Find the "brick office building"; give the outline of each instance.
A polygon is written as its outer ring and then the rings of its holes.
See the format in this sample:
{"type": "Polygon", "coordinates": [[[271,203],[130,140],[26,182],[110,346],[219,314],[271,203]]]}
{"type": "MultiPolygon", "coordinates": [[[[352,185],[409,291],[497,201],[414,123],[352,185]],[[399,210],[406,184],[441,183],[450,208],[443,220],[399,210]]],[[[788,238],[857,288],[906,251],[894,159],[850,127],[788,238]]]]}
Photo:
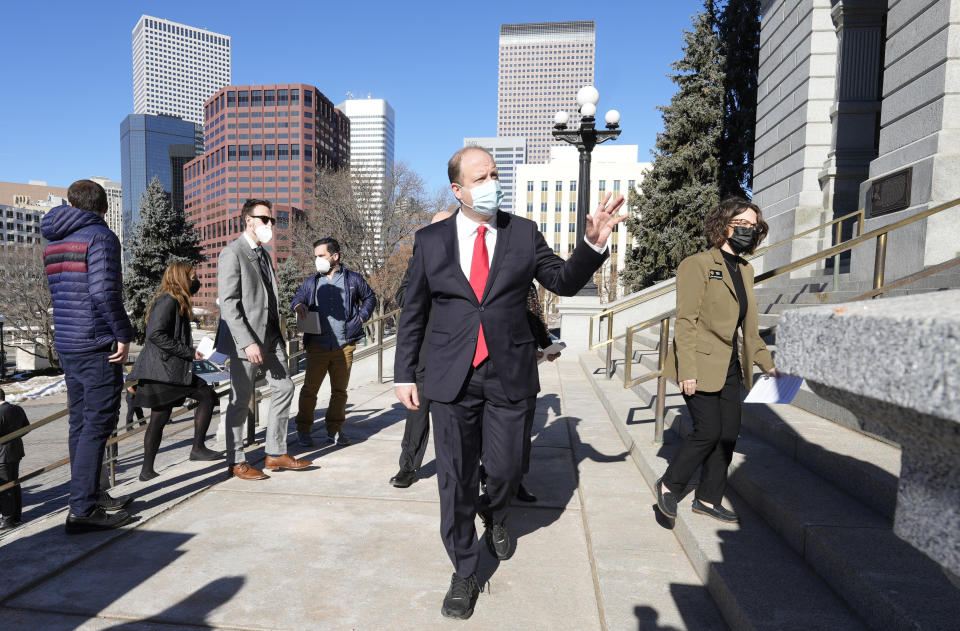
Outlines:
{"type": "Polygon", "coordinates": [[[183,171],[185,210],[187,218],[196,223],[207,260],[197,269],[202,285],[194,304],[213,313],[216,309],[217,285],[217,259],[221,249],[237,238],[244,228],[239,213],[247,198],[260,198],[272,201],[277,221],[274,238],[268,247],[277,266],[291,254],[291,219],[311,206],[315,167],[339,169],[349,167],[350,121],[316,87],[306,84],[275,84],[268,85],[228,86],[218,91],[204,104],[205,148],[203,155],[185,164],[183,171]]]}

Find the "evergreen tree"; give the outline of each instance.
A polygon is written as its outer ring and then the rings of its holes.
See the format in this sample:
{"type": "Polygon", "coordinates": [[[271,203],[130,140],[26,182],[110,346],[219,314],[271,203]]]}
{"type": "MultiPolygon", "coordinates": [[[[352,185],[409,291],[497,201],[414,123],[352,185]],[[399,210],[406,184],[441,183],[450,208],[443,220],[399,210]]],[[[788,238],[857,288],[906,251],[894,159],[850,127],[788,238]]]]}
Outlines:
{"type": "Polygon", "coordinates": [[[720,167],[719,145],[723,129],[724,78],[723,61],[715,28],[716,19],[712,1],[707,0],[703,11],[694,16],[694,31],[684,31],[684,57],[671,65],[675,72],[671,78],[679,87],[668,106],[658,108],[663,112],[664,130],[657,137],[652,168],[642,181],[642,197],[631,192],[630,206],[639,210],[626,220],[628,230],[636,239],[635,247],[629,252],[622,275],[625,285],[636,291],[673,276],[681,259],[704,249],[703,225],[706,212],[720,201],[718,174],[720,167]]]}
{"type": "Polygon", "coordinates": [[[125,248],[129,254],[129,261],[124,274],[125,303],[139,343],[143,343],[145,332],[145,313],[158,288],[164,272],[169,264],[176,261],[183,261],[193,265],[206,260],[199,243],[200,237],[192,222],[187,221],[183,212],[172,209],[170,197],[164,190],[158,178],[154,177],[141,198],[139,208],[140,218],[132,227],[132,235],[125,248]]]}
{"type": "Polygon", "coordinates": [[[301,286],[303,279],[301,268],[297,263],[296,257],[290,256],[278,268],[276,276],[278,285],[279,305],[280,314],[286,321],[286,326],[293,329],[296,325],[296,314],[289,307],[294,296],[301,286]]]}
{"type": "Polygon", "coordinates": [[[721,165],[720,188],[721,198],[733,195],[748,197],[752,190],[752,171],[754,156],[760,38],[760,0],[728,0],[718,17],[717,26],[721,54],[725,60],[724,106],[725,122],[720,148],[720,159],[721,165]]]}

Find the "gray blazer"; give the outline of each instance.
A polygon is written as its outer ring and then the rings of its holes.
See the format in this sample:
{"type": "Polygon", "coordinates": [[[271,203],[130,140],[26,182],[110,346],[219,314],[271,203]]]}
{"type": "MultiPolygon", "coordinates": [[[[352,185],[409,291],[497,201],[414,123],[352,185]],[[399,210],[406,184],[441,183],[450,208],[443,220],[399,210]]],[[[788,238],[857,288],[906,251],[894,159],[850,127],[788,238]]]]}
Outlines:
{"type": "MultiPolygon", "coordinates": [[[[264,345],[268,321],[268,290],[263,281],[256,254],[245,237],[241,236],[222,250],[218,260],[218,291],[220,314],[220,322],[217,337],[217,350],[231,357],[238,357],[242,350],[253,343],[264,345]]],[[[274,276],[273,288],[278,306],[279,298],[276,292],[277,283],[274,276]]],[[[282,322],[278,314],[278,321],[282,322]]]]}

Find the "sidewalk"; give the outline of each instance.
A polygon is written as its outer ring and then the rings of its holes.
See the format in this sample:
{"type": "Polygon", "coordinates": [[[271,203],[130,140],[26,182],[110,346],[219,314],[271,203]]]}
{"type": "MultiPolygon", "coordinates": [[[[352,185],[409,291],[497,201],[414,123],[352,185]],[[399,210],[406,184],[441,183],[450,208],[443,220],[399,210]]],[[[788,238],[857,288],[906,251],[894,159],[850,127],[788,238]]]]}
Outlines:
{"type": "MultiPolygon", "coordinates": [[[[290,448],[293,454],[315,460],[316,467],[300,472],[283,471],[260,483],[225,479],[220,465],[186,462],[168,467],[156,481],[124,485],[138,495],[132,509],[141,519],[123,531],[65,537],[62,513],[32,525],[0,547],[0,617],[6,630],[70,629],[398,629],[471,628],[526,629],[614,629],[723,628],[714,606],[672,534],[655,523],[650,496],[573,355],[541,369],[543,391],[539,399],[531,471],[526,485],[541,498],[535,505],[516,505],[509,524],[518,546],[514,557],[500,564],[487,555],[481,563],[481,579],[487,583],[469,622],[446,621],[438,613],[452,570],[439,537],[439,509],[432,447],[428,450],[421,480],[408,489],[395,489],[386,482],[396,471],[405,414],[393,396],[392,385],[354,376],[346,431],[357,440],[349,447],[290,448]]],[[[262,461],[262,448],[249,453],[253,462],[262,461]]],[[[315,438],[325,435],[321,422],[315,429],[315,438]]]]}

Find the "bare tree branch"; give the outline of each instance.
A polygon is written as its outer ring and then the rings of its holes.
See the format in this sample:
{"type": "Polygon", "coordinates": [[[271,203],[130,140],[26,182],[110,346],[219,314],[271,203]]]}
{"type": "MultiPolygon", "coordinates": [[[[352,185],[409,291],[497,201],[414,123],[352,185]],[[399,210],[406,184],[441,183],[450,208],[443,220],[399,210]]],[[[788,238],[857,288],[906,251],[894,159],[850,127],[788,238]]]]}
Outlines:
{"type": "Polygon", "coordinates": [[[41,246],[7,246],[0,249],[0,285],[3,289],[0,293],[0,312],[4,317],[4,334],[13,331],[17,340],[13,346],[32,355],[45,358],[55,367],[60,366],[54,350],[53,304],[47,283],[41,246]],[[33,350],[23,344],[40,344],[40,350],[33,350]]]}

